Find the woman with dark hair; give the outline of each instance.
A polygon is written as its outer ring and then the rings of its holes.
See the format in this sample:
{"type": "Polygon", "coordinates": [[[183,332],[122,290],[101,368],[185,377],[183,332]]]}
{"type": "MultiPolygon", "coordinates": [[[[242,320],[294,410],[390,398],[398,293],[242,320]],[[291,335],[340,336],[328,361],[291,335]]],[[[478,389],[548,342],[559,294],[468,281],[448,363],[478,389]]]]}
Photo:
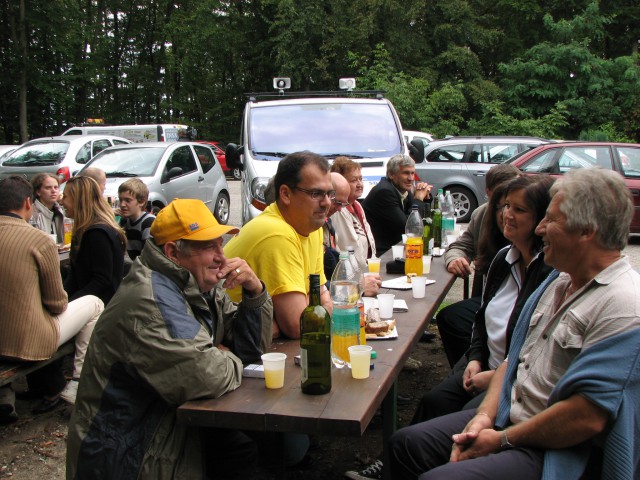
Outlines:
{"type": "Polygon", "coordinates": [[[70,271],[64,282],[64,286],[71,300],[87,295],[94,295],[101,299],[106,306],[116,291],[123,277],[124,265],[124,257],[126,250],[126,235],[116,222],[113,213],[98,184],[93,178],[77,176],[67,181],[62,202],[66,215],[74,220],[70,256],[70,271]]]}
{"type": "Polygon", "coordinates": [[[479,401],[468,403],[486,390],[495,370],[507,355],[512,332],[521,310],[529,296],[549,274],[552,268],[543,263],[542,239],[535,234],[535,228],[545,215],[550,199],[549,190],[553,182],[552,177],[538,177],[520,176],[503,185],[502,192],[497,191],[492,195],[491,215],[487,214],[484,219],[490,225],[485,229],[484,248],[485,258],[493,258],[491,242],[500,241],[502,227],[504,237],[510,244],[497,251],[487,271],[481,307],[476,315],[470,349],[456,364],[447,378],[423,397],[412,421],[413,424],[476,405],[479,401]]]}
{"type": "Polygon", "coordinates": [[[492,195],[487,204],[487,211],[494,213],[491,215],[485,215],[483,218],[480,236],[478,242],[478,253],[474,263],[475,276],[479,274],[483,277],[483,283],[490,266],[498,251],[511,243],[504,237],[503,212],[504,202],[509,181],[497,185],[492,193],[492,195]]]}
{"type": "Polygon", "coordinates": [[[33,213],[31,223],[39,229],[50,235],[55,233],[56,237],[56,243],[63,243],[64,239],[64,215],[58,203],[59,195],[59,181],[56,175],[45,173],[40,173],[33,177],[31,182],[35,198],[33,205],[33,213]]]}

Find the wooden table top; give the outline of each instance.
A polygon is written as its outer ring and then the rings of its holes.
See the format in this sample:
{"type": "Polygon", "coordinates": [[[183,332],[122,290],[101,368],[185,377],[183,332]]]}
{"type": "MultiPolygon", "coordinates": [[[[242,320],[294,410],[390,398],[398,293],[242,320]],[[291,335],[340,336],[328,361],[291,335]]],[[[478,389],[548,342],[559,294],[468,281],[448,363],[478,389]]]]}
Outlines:
{"type": "MultiPolygon", "coordinates": [[[[244,378],[239,388],[218,398],[186,402],[178,410],[178,421],[189,425],[266,431],[361,436],[394,383],[411,351],[416,344],[440,304],[455,281],[455,277],[446,271],[442,257],[432,259],[430,278],[437,282],[427,286],[425,299],[413,299],[411,290],[406,291],[381,289],[380,293],[393,293],[407,302],[410,311],[403,313],[394,313],[398,335],[398,339],[367,341],[377,353],[377,359],[373,360],[375,366],[368,379],[360,380],[353,379],[349,368],[332,369],[332,389],[328,394],[315,396],[303,394],[300,387],[301,368],[294,364],[294,356],[299,354],[299,340],[274,340],[272,350],[287,353],[284,388],[268,391],[262,378],[244,378]]],[[[385,262],[391,259],[391,253],[387,252],[382,259],[383,280],[401,276],[385,274],[385,262]]]]}

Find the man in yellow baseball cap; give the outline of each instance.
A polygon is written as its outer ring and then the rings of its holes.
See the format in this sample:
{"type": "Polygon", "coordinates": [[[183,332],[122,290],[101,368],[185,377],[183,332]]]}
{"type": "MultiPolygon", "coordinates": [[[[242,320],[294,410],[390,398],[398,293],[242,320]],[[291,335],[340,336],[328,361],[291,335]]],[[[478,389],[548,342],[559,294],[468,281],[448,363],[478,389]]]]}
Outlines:
{"type": "Polygon", "coordinates": [[[273,305],[263,283],[242,259],[224,257],[222,235],[237,232],[235,227],[220,225],[201,200],[176,199],[159,212],[151,228],[151,236],[96,326],[86,357],[74,411],[69,428],[67,456],[67,478],[90,477],[97,471],[105,478],[142,475],[149,478],[161,478],[169,470],[182,478],[205,477],[204,459],[213,459],[216,466],[247,464],[246,459],[256,457],[256,445],[240,432],[217,431],[212,435],[192,434],[175,420],[177,407],[186,401],[199,398],[215,398],[238,387],[242,378],[243,364],[254,362],[270,347],[273,305]],[[242,302],[234,304],[219,285],[223,279],[226,287],[242,286],[242,302]],[[135,445],[140,448],[102,448],[102,438],[111,438],[111,445],[135,445]],[[215,449],[208,440],[218,442],[215,449]]]}

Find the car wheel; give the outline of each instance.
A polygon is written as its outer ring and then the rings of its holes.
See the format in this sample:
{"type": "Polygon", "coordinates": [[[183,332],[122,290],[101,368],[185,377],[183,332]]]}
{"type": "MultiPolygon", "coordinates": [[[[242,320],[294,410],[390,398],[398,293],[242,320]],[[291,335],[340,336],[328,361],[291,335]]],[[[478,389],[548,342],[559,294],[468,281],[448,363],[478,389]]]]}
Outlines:
{"type": "Polygon", "coordinates": [[[219,223],[223,225],[227,223],[229,219],[230,209],[230,202],[228,194],[222,191],[218,196],[215,203],[215,208],[214,215],[216,219],[219,223]]]}
{"type": "Polygon", "coordinates": [[[476,199],[469,189],[462,187],[453,187],[449,189],[453,200],[457,221],[461,223],[468,223],[474,210],[477,208],[478,204],[476,199]]]}
{"type": "Polygon", "coordinates": [[[239,168],[234,168],[232,171],[232,175],[235,180],[240,180],[241,178],[241,172],[239,168]]]}

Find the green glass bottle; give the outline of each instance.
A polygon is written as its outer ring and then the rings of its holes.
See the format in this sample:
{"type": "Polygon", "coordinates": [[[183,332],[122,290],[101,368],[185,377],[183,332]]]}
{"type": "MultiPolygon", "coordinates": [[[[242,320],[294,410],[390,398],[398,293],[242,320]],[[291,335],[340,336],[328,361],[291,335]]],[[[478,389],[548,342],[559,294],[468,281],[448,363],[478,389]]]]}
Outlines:
{"type": "Polygon", "coordinates": [[[310,296],[309,305],[303,311],[300,318],[300,330],[301,366],[302,370],[301,381],[301,389],[303,393],[315,395],[326,394],[331,390],[331,319],[325,308],[321,305],[320,296],[320,276],[312,273],[309,277],[310,287],[310,296]]]}
{"type": "Polygon", "coordinates": [[[424,255],[431,254],[432,247],[431,242],[433,238],[433,222],[431,214],[431,204],[429,203],[425,210],[425,217],[423,220],[424,229],[423,227],[423,251],[424,255]]]}
{"type": "Polygon", "coordinates": [[[434,242],[433,247],[440,249],[442,246],[442,214],[440,202],[440,198],[442,194],[442,189],[438,189],[438,194],[433,201],[433,207],[431,211],[432,223],[432,234],[434,242]]]}

